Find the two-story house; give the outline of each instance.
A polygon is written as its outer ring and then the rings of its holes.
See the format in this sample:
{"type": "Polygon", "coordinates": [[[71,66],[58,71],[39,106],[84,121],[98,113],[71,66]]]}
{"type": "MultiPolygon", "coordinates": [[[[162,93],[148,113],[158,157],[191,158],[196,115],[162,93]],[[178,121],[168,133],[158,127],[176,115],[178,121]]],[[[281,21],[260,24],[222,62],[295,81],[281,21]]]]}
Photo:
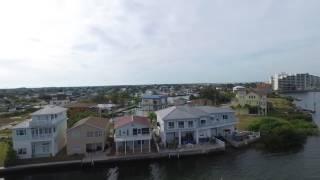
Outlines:
{"type": "Polygon", "coordinates": [[[109,119],[97,117],[89,117],[82,119],[76,123],[69,129],[67,131],[67,153],[68,155],[77,154],[85,154],[93,152],[101,152],[105,150],[107,138],[109,134],[109,119]]]}
{"type": "Polygon", "coordinates": [[[219,108],[208,106],[174,106],[156,112],[157,116],[157,120],[160,125],[160,135],[163,143],[166,147],[170,144],[176,144],[179,146],[186,144],[193,144],[206,143],[213,139],[217,136],[225,136],[230,134],[235,131],[235,127],[237,120],[235,116],[235,112],[231,109],[227,108],[219,108]]]}
{"type": "Polygon", "coordinates": [[[168,103],[167,96],[165,95],[158,95],[148,94],[144,94],[142,97],[141,107],[142,111],[146,112],[150,112],[159,110],[168,107],[168,103]]]}
{"type": "Polygon", "coordinates": [[[234,101],[232,103],[235,107],[240,105],[242,108],[246,108],[246,113],[249,114],[267,115],[267,93],[263,91],[261,91],[257,89],[250,89],[240,88],[236,90],[233,91],[236,93],[236,97],[234,101]]]}
{"type": "Polygon", "coordinates": [[[151,152],[151,125],[150,121],[147,117],[139,116],[121,116],[123,117],[119,117],[114,120],[114,138],[116,149],[116,154],[139,153],[151,152]]]}
{"type": "Polygon", "coordinates": [[[31,114],[32,118],[24,121],[20,123],[13,127],[12,136],[13,143],[13,147],[20,159],[21,158],[44,157],[55,156],[66,144],[66,138],[67,120],[66,109],[58,106],[54,106],[50,105],[45,107],[42,109],[31,114]]]}

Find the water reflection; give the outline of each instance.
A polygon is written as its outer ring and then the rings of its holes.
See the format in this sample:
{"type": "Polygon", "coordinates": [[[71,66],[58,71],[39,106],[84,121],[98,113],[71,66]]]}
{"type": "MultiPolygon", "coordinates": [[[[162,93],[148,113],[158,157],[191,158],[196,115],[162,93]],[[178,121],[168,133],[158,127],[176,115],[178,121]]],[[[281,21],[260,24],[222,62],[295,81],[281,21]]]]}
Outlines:
{"type": "Polygon", "coordinates": [[[107,180],[118,180],[119,173],[118,169],[120,168],[116,167],[113,167],[115,168],[109,168],[107,172],[107,180]]]}
{"type": "Polygon", "coordinates": [[[160,168],[158,163],[151,163],[153,164],[149,164],[151,165],[149,166],[151,178],[149,179],[156,180],[161,180],[165,178],[162,176],[161,177],[161,173],[160,168]]]}

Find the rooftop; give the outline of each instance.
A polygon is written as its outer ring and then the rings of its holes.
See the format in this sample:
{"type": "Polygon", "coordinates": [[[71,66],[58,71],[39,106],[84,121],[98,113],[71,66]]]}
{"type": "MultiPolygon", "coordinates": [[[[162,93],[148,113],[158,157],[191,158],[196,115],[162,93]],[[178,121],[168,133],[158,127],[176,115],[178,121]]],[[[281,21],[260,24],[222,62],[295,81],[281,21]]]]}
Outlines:
{"type": "Polygon", "coordinates": [[[168,96],[162,95],[155,95],[145,94],[147,95],[143,95],[142,98],[145,99],[158,99],[165,98],[168,96]]]}
{"type": "Polygon", "coordinates": [[[26,128],[28,128],[30,123],[32,119],[28,119],[14,126],[13,129],[26,128]]]}
{"type": "Polygon", "coordinates": [[[40,115],[53,114],[57,114],[65,111],[68,109],[59,106],[49,105],[47,106],[46,106],[43,108],[31,114],[32,115],[40,115]]]}
{"type": "Polygon", "coordinates": [[[72,129],[80,126],[84,124],[90,125],[98,128],[105,129],[107,128],[105,127],[107,127],[109,123],[109,119],[105,118],[95,117],[91,117],[92,116],[82,119],[73,125],[70,129],[72,129]]]}
{"type": "Polygon", "coordinates": [[[123,117],[119,117],[115,119],[114,126],[115,129],[122,127],[129,124],[134,123],[143,125],[147,126],[151,126],[149,118],[141,116],[121,116],[123,117]]]}
{"type": "Polygon", "coordinates": [[[199,118],[203,116],[209,116],[210,114],[221,113],[229,113],[234,112],[232,109],[228,108],[221,108],[209,106],[174,106],[158,111],[157,112],[157,113],[161,118],[165,120],[168,119],[186,119],[199,118]]]}

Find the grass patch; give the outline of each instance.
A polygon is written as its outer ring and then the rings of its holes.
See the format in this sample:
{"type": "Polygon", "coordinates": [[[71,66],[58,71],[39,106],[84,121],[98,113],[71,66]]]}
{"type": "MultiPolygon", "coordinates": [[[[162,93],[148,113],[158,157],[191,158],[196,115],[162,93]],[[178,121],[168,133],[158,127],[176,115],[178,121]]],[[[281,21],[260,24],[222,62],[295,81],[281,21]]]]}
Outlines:
{"type": "Polygon", "coordinates": [[[313,135],[317,135],[319,132],[317,125],[312,121],[312,117],[310,114],[298,111],[296,107],[289,98],[276,97],[278,98],[269,98],[268,100],[271,106],[269,111],[268,116],[250,116],[240,115],[238,116],[239,120],[238,129],[243,130],[260,131],[261,135],[261,144],[264,149],[270,151],[286,151],[291,150],[302,147],[307,137],[313,135]]]}
{"type": "Polygon", "coordinates": [[[237,129],[244,131],[249,129],[249,125],[255,121],[258,121],[262,118],[258,116],[244,115],[238,115],[239,123],[237,125],[237,129]]]}

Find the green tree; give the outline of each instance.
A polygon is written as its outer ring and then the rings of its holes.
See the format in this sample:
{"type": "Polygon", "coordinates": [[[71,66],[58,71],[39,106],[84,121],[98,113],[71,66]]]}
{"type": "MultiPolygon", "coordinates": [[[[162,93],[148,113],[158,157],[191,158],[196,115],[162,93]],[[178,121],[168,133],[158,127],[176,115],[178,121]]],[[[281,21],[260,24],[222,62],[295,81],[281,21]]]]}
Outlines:
{"type": "Polygon", "coordinates": [[[157,124],[157,117],[156,113],[152,112],[150,112],[148,113],[148,117],[150,120],[151,125],[152,123],[152,128],[156,128],[157,124]]]}

